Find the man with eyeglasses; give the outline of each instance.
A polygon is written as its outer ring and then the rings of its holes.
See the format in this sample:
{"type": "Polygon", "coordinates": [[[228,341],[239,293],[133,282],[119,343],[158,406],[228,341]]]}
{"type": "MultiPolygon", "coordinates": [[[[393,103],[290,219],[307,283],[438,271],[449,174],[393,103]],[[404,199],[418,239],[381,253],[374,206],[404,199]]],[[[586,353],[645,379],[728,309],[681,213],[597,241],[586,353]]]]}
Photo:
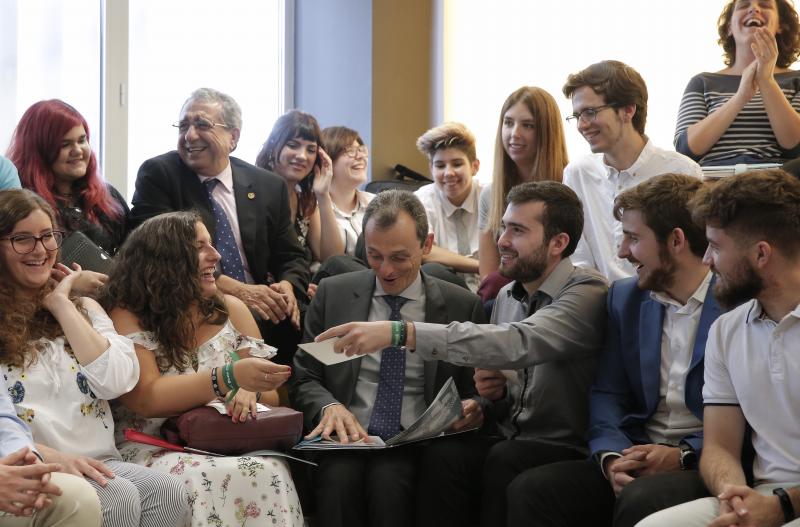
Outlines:
{"type": "Polygon", "coordinates": [[[572,100],[573,114],[566,118],[568,122],[574,122],[593,153],[570,163],[565,169],[563,182],[572,188],[583,202],[585,223],[583,234],[573,257],[575,264],[597,268],[610,282],[632,276],[636,273],[632,264],[616,256],[623,237],[621,222],[615,220],[610,213],[617,195],[651,177],[666,173],[674,173],[702,177],[700,166],[684,155],[656,147],[645,134],[648,95],[645,82],[635,69],[619,61],[608,60],[597,63],[569,76],[563,88],[564,95],[572,100]]]}
{"type": "Polygon", "coordinates": [[[192,93],[182,107],[178,123],[174,125],[179,131],[177,150],[146,160],[138,171],[131,218],[133,228],[150,217],[166,212],[182,210],[197,210],[214,239],[214,244],[221,256],[221,272],[216,283],[222,292],[241,298],[261,320],[260,326],[268,342],[279,347],[278,362],[289,363],[300,334],[298,299],[305,302],[309,273],[304,251],[299,244],[290,222],[288,190],[284,180],[278,176],[231,156],[237,145],[242,124],[240,107],[231,96],[209,88],[200,88],[192,93]]]}

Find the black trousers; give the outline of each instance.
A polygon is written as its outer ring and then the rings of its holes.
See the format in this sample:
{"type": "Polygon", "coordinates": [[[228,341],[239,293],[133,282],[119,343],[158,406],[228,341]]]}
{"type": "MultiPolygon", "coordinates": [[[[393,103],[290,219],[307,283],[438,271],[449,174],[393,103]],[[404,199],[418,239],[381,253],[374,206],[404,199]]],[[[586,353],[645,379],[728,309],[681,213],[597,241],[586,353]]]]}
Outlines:
{"type": "Polygon", "coordinates": [[[418,499],[418,527],[481,525],[489,527],[506,525],[507,489],[518,477],[534,467],[558,461],[582,458],[586,456],[573,448],[530,440],[509,440],[482,437],[464,438],[455,444],[457,436],[451,439],[452,443],[432,442],[423,455],[421,465],[430,476],[427,480],[420,478],[420,491],[418,499]]]}
{"type": "Polygon", "coordinates": [[[316,504],[316,527],[413,527],[420,446],[415,444],[379,451],[338,451],[321,453],[317,459],[319,465],[314,472],[316,504]]]}
{"type": "Polygon", "coordinates": [[[624,487],[617,499],[614,494],[611,486],[594,460],[585,459],[580,461],[571,461],[549,464],[527,472],[515,480],[508,490],[508,526],[560,527],[593,525],[598,526],[631,527],[650,514],[666,508],[709,495],[697,470],[671,472],[638,478],[624,487]]]}

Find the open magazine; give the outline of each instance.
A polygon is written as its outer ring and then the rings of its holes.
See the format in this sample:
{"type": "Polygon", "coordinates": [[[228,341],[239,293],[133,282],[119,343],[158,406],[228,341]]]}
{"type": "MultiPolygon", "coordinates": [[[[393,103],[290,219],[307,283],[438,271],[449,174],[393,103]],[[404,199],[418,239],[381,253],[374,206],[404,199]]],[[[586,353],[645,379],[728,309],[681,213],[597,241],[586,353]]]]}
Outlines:
{"type": "Polygon", "coordinates": [[[473,429],[448,432],[451,426],[463,416],[461,399],[452,376],[445,383],[431,404],[415,422],[407,428],[386,441],[377,436],[369,436],[369,442],[361,441],[344,444],[334,440],[325,440],[319,436],[311,440],[302,441],[293,448],[297,450],[325,450],[348,449],[384,449],[419,441],[465,432],[473,429]]]}

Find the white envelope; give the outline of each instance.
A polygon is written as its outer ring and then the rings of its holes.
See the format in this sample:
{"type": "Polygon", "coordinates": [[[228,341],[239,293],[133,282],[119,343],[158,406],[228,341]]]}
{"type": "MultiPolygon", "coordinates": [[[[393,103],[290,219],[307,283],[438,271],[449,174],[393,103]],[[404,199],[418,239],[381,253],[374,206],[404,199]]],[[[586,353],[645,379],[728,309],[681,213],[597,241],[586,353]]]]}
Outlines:
{"type": "Polygon", "coordinates": [[[324,341],[299,344],[299,347],[326,365],[331,365],[355,359],[358,355],[348,356],[344,353],[338,353],[334,352],[333,347],[334,344],[340,337],[334,337],[324,341]]]}

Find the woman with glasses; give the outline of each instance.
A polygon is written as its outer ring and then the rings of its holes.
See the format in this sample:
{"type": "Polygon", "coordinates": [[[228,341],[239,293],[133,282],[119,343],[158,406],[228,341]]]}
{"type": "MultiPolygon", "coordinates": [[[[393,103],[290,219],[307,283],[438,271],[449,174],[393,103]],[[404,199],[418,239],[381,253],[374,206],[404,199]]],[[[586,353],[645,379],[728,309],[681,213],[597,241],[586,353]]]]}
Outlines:
{"type": "MultiPolygon", "coordinates": [[[[271,350],[264,344],[252,315],[242,301],[218,291],[213,273],[220,258],[199,215],[192,212],[172,212],[150,218],[132,232],[119,254],[101,298],[119,332],[133,339],[141,373],[136,387],[121,398],[114,412],[121,429],[128,428],[159,436],[165,419],[214,401],[224,401],[231,420],[242,423],[257,411],[257,401],[278,405],[275,389],[289,378],[291,368],[256,357],[268,356],[271,350]],[[242,386],[228,402],[227,397],[234,388],[229,383],[230,378],[242,386]]],[[[239,456],[215,457],[190,453],[171,452],[159,447],[126,441],[119,436],[119,448],[126,460],[169,474],[179,474],[189,493],[191,505],[191,525],[277,525],[303,527],[303,516],[288,466],[276,457],[239,456]]]]}
{"type": "Polygon", "coordinates": [[[126,223],[129,210],[126,201],[115,188],[103,181],[99,173],[97,159],[90,145],[90,132],[85,118],[73,107],[60,100],[55,99],[36,102],[22,116],[13,134],[7,156],[17,167],[22,185],[40,195],[57,213],[58,222],[67,232],[80,231],[112,257],[119,248],[127,235],[126,223]]]}
{"type": "Polygon", "coordinates": [[[53,211],[43,198],[26,189],[0,190],[0,274],[4,278],[0,286],[0,367],[19,417],[29,425],[38,450],[46,463],[60,463],[64,472],[85,478],[100,498],[104,526],[177,526],[187,510],[187,495],[180,481],[166,474],[122,461],[114,443],[114,424],[108,402],[132,390],[139,379],[139,366],[131,341],[117,334],[106,312],[92,299],[76,297],[72,288],[83,273],[73,271],[57,283],[50,277],[64,233],[56,228],[53,211]]]}
{"type": "Polygon", "coordinates": [[[509,281],[498,275],[500,258],[496,243],[497,235],[506,206],[506,196],[511,188],[523,182],[551,180],[561,182],[564,168],[569,163],[560,113],[554,98],[545,90],[531,86],[523,86],[508,96],[501,109],[496,138],[493,179],[492,184],[483,188],[480,196],[478,225],[481,232],[479,236],[479,273],[483,281],[478,292],[484,301],[494,299],[499,289],[509,281]]]}
{"type": "Polygon", "coordinates": [[[724,51],[726,67],[714,73],[700,73],[690,80],[683,96],[678,115],[674,142],[677,151],[690,157],[703,166],[769,163],[783,163],[800,155],[800,72],[788,69],[800,55],[800,23],[796,12],[789,0],[729,0],[718,20],[719,43],[724,51]]]}
{"type": "Polygon", "coordinates": [[[306,248],[310,262],[322,262],[331,256],[344,254],[344,241],[339,232],[330,193],[333,174],[333,163],[325,151],[320,148],[320,127],[312,115],[296,110],[291,110],[278,119],[256,159],[256,165],[274,172],[285,179],[290,189],[290,214],[301,245],[306,248]]]}
{"type": "Polygon", "coordinates": [[[342,126],[335,126],[323,129],[321,136],[321,145],[332,161],[333,167],[330,195],[336,220],[339,227],[339,233],[344,243],[344,254],[354,255],[356,242],[362,230],[362,220],[367,206],[375,195],[358,189],[367,181],[367,169],[369,158],[369,151],[363,140],[355,130],[342,126]]]}

